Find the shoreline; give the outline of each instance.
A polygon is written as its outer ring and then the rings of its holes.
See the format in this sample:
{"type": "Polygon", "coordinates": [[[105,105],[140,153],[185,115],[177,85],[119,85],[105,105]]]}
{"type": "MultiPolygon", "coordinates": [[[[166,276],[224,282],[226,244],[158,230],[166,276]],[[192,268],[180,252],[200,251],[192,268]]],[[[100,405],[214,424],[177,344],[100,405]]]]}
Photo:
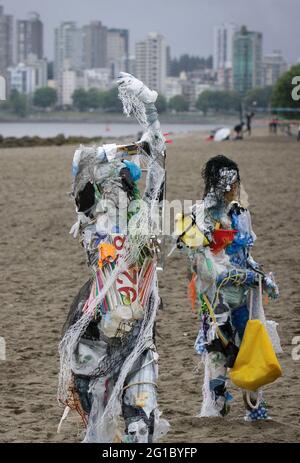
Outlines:
{"type": "MultiPolygon", "coordinates": [[[[51,113],[40,113],[29,115],[23,118],[15,116],[10,113],[7,117],[4,113],[0,114],[0,123],[70,123],[75,124],[88,123],[92,124],[99,123],[107,123],[105,124],[119,123],[131,125],[136,125],[136,121],[132,118],[127,117],[121,114],[107,113],[92,113],[60,112],[62,113],[55,112],[51,113]]],[[[170,124],[216,124],[220,123],[224,124],[224,121],[230,123],[230,121],[235,122],[239,119],[239,115],[225,115],[221,114],[217,115],[211,115],[205,116],[198,113],[190,113],[166,114],[162,113],[160,116],[160,122],[170,124]]]]}

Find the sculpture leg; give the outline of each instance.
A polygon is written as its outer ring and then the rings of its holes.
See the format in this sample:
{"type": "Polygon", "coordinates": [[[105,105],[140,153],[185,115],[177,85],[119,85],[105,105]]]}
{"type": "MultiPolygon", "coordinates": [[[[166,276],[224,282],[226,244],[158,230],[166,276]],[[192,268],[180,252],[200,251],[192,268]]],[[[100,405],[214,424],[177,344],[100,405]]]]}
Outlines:
{"type": "Polygon", "coordinates": [[[125,429],[124,442],[148,443],[153,441],[154,428],[155,424],[155,411],[157,407],[156,389],[157,373],[157,366],[154,352],[149,349],[141,357],[141,358],[127,377],[124,387],[123,404],[123,415],[125,423],[125,429]]]}

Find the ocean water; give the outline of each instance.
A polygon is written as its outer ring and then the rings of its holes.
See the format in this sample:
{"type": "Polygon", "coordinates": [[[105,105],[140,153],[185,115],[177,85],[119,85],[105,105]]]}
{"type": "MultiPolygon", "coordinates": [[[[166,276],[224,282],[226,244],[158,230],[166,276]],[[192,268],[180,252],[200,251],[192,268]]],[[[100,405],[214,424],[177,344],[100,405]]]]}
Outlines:
{"type": "MultiPolygon", "coordinates": [[[[53,137],[60,133],[66,136],[81,136],[92,137],[96,136],[107,137],[133,136],[134,140],[141,129],[138,124],[114,123],[109,124],[99,123],[74,123],[42,122],[38,123],[30,122],[13,122],[7,123],[0,122],[0,134],[5,137],[39,136],[42,137],[53,137]]],[[[165,123],[161,125],[163,133],[177,133],[196,132],[209,132],[217,126],[213,124],[183,124],[165,123]]]]}

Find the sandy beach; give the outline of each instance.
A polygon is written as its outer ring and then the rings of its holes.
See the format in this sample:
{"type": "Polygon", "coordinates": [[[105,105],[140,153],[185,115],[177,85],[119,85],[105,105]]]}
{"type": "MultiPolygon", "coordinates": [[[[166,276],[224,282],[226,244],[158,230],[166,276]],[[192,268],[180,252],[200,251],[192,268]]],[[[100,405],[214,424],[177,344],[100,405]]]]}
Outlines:
{"type": "MultiPolygon", "coordinates": [[[[283,377],[266,388],[265,397],[268,403],[272,420],[263,423],[249,424],[243,421],[244,412],[240,392],[230,387],[235,399],[229,416],[224,419],[203,419],[196,417],[200,410],[203,367],[193,347],[199,323],[191,311],[187,297],[186,258],[177,251],[167,260],[164,273],[159,276],[164,309],[159,313],[157,327],[157,343],[160,356],[159,403],[164,416],[170,421],[171,429],[164,442],[300,442],[300,387],[300,361],[293,361],[291,356],[293,336],[300,336],[300,301],[298,284],[299,266],[299,238],[300,216],[297,202],[299,197],[300,143],[285,136],[269,136],[265,130],[255,129],[253,136],[240,141],[227,141],[219,144],[205,141],[203,134],[177,135],[168,149],[168,198],[197,200],[202,196],[201,167],[211,156],[222,153],[238,162],[244,186],[248,194],[254,230],[258,237],[253,252],[256,261],[264,263],[265,270],[274,272],[281,291],[281,298],[265,307],[267,317],[278,322],[284,352],[280,357],[284,373],[283,377]]],[[[0,248],[1,263],[0,272],[1,313],[0,334],[6,341],[7,361],[0,361],[0,442],[80,442],[82,427],[77,414],[71,415],[58,435],[56,430],[62,411],[56,400],[58,372],[58,346],[62,327],[72,299],[89,275],[83,251],[77,242],[67,233],[75,220],[74,206],[68,195],[71,188],[70,166],[75,146],[4,149],[0,152],[1,197],[0,248]]]]}

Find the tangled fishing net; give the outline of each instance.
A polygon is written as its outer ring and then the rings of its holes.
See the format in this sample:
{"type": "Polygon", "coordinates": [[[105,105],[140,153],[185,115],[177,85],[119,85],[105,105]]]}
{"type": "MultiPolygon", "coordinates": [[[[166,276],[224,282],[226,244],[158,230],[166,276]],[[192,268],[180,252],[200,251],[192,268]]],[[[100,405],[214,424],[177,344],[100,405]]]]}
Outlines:
{"type": "MultiPolygon", "coordinates": [[[[146,186],[142,200],[129,216],[127,234],[105,232],[103,227],[112,221],[112,208],[122,211],[117,199],[124,185],[131,188],[130,193],[133,197],[137,194],[135,186],[126,179],[123,185],[120,173],[124,174],[123,149],[113,145],[87,147],[81,146],[75,153],[73,161],[73,195],[76,201],[78,220],[71,230],[74,236],[80,235],[83,244],[87,252],[88,262],[94,276],[86,289],[90,292],[88,299],[83,292],[82,297],[78,297],[73,312],[69,316],[64,335],[59,347],[60,359],[60,368],[58,392],[58,401],[72,408],[70,400],[70,387],[76,367],[75,357],[79,355],[80,344],[96,320],[101,320],[98,324],[102,338],[110,344],[110,354],[101,355],[101,339],[93,344],[83,340],[93,354],[98,351],[94,363],[90,359],[88,375],[90,379],[89,395],[93,395],[93,405],[88,417],[86,413],[82,413],[88,423],[84,442],[113,442],[118,432],[118,420],[121,414],[123,389],[126,378],[144,351],[153,348],[153,332],[156,313],[160,303],[157,283],[155,238],[159,225],[153,220],[161,199],[165,178],[164,162],[165,150],[164,139],[161,133],[154,103],[158,93],[149,90],[144,84],[128,74],[123,73],[118,81],[120,98],[126,115],[134,115],[145,131],[141,140],[136,144],[137,150],[134,157],[147,173],[146,186]],[[97,389],[107,374],[115,374],[116,378],[113,389],[105,406],[102,411],[97,389]],[[135,290],[138,300],[127,299],[117,290],[125,274],[132,281],[137,274],[136,288],[130,287],[131,295],[135,290]],[[122,246],[116,247],[117,240],[122,241],[122,246]],[[104,259],[102,252],[108,252],[104,259]],[[117,255],[113,255],[117,248],[117,255]],[[90,198],[96,198],[96,202],[90,198]]],[[[155,410],[155,427],[154,438],[166,432],[168,427],[165,421],[160,419],[158,410],[155,410]]]]}

